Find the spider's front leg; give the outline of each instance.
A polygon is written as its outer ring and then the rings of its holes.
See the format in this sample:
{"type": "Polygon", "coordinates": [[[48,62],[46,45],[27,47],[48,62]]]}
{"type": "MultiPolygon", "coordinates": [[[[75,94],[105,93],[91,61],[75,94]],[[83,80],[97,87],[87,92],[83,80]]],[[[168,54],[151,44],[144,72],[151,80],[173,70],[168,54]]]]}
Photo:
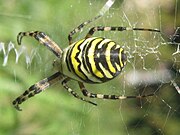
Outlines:
{"type": "Polygon", "coordinates": [[[44,33],[39,31],[33,31],[29,32],[20,32],[17,37],[17,41],[20,46],[21,44],[22,39],[24,36],[28,36],[33,37],[39,42],[45,46],[49,48],[48,49],[54,53],[57,57],[61,57],[62,53],[62,51],[58,45],[44,33]]]}
{"type": "Polygon", "coordinates": [[[23,110],[19,107],[19,103],[20,104],[30,98],[37,94],[38,94],[53,84],[64,78],[62,74],[59,72],[56,73],[51,76],[40,81],[33,85],[21,95],[14,100],[13,103],[14,107],[18,110],[20,111],[23,110]]]}

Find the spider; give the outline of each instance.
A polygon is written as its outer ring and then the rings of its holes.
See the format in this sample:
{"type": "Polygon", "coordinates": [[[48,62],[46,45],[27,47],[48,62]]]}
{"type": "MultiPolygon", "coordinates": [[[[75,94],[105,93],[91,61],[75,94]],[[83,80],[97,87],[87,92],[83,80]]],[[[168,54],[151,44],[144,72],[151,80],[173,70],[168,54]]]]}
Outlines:
{"type": "Polygon", "coordinates": [[[91,28],[85,37],[85,38],[80,40],[73,43],[72,40],[73,35],[80,31],[83,27],[101,17],[103,15],[99,15],[92,19],[85,22],[81,24],[76,28],[71,31],[68,36],[69,43],[68,47],[62,50],[52,39],[43,32],[38,31],[24,32],[20,32],[17,37],[17,41],[20,46],[23,36],[29,36],[35,38],[39,43],[45,46],[56,55],[59,59],[52,64],[57,67],[58,67],[58,71],[54,74],[49,77],[42,80],[36,83],[27,89],[23,94],[16,98],[13,102],[15,108],[20,111],[22,110],[18,105],[35,95],[38,94],[53,84],[57,82],[61,81],[62,86],[70,93],[75,97],[81,100],[92,104],[97,106],[97,104],[86,99],[80,96],[67,85],[70,80],[74,80],[78,82],[80,88],[83,95],[90,98],[107,99],[117,100],[131,98],[142,98],[150,96],[153,96],[153,94],[133,96],[117,95],[95,94],[90,92],[85,88],[84,83],[97,84],[103,83],[113,79],[120,74],[124,67],[125,67],[127,58],[123,48],[113,40],[101,37],[93,37],[93,34],[97,31],[132,31],[136,30],[141,31],[160,32],[160,30],[156,29],[135,28],[123,27],[105,27],[99,26],[91,28]]]}

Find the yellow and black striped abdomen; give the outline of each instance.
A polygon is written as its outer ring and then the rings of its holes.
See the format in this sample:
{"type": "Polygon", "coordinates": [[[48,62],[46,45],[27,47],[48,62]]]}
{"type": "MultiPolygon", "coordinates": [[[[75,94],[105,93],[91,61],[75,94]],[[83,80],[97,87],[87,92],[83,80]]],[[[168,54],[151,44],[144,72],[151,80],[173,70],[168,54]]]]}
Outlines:
{"type": "Polygon", "coordinates": [[[121,71],[125,65],[126,61],[126,56],[124,53],[123,48],[122,48],[113,41],[109,39],[98,37],[91,37],[93,38],[89,38],[81,40],[77,42],[76,42],[65,49],[64,48],[64,53],[62,59],[62,73],[73,79],[83,82],[92,83],[100,83],[108,81],[116,77],[121,71]]]}

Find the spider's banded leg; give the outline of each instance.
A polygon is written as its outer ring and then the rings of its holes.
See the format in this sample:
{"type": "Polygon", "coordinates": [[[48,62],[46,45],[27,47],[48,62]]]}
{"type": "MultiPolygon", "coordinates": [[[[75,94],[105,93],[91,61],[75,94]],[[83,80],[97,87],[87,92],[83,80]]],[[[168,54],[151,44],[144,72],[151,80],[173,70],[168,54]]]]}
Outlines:
{"type": "Polygon", "coordinates": [[[62,79],[63,79],[63,75],[59,72],[57,72],[51,76],[40,81],[33,85],[21,95],[18,97],[12,102],[15,108],[20,111],[23,110],[19,107],[19,103],[20,104],[25,101],[29,98],[33,97],[34,95],[38,94],[53,84],[57,82],[62,79]]]}
{"type": "Polygon", "coordinates": [[[137,28],[123,27],[108,27],[99,26],[91,28],[85,38],[87,38],[91,37],[94,33],[94,32],[99,31],[135,31],[133,30],[142,31],[147,31],[156,32],[160,32],[160,30],[156,29],[151,29],[141,28],[137,28]]]}
{"type": "Polygon", "coordinates": [[[92,22],[103,16],[109,9],[113,4],[114,4],[115,0],[108,0],[105,4],[101,9],[98,14],[99,15],[97,15],[92,19],[85,22],[79,25],[78,27],[71,31],[69,35],[68,36],[69,44],[72,44],[72,36],[76,33],[80,31],[83,27],[92,22]]]}
{"type": "Polygon", "coordinates": [[[70,79],[71,78],[67,78],[63,80],[62,83],[63,87],[70,93],[75,97],[83,101],[90,103],[94,105],[98,105],[97,104],[85,99],[81,97],[67,85],[67,83],[70,79]]]}
{"type": "Polygon", "coordinates": [[[116,95],[110,95],[100,94],[96,94],[88,92],[88,91],[85,87],[83,83],[79,82],[79,85],[82,92],[84,96],[86,96],[92,98],[105,99],[120,100],[130,98],[138,98],[138,99],[146,97],[153,96],[154,94],[143,95],[135,96],[128,96],[120,95],[122,96],[116,95]]]}
{"type": "Polygon", "coordinates": [[[20,32],[17,37],[17,41],[20,46],[23,37],[26,36],[34,37],[37,41],[44,45],[48,47],[48,49],[54,53],[57,57],[61,57],[62,53],[62,51],[58,45],[44,33],[39,31],[33,31],[29,32],[20,32]]]}
{"type": "Polygon", "coordinates": [[[70,46],[72,43],[72,36],[83,29],[83,27],[84,27],[90,23],[103,16],[101,15],[99,15],[90,20],[84,22],[70,32],[68,36],[69,44],[70,46]]]}

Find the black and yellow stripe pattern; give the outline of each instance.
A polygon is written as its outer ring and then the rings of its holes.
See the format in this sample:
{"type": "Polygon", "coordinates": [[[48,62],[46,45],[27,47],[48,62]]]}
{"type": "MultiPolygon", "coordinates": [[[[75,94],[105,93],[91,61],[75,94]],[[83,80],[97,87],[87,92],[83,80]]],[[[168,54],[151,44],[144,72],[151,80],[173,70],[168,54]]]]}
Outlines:
{"type": "MultiPolygon", "coordinates": [[[[154,94],[142,95],[135,96],[113,95],[96,93],[92,93],[88,91],[85,87],[83,83],[101,83],[106,82],[114,78],[119,75],[126,64],[126,55],[123,48],[115,42],[110,39],[99,37],[93,37],[92,35],[97,31],[143,31],[156,32],[160,32],[160,30],[156,29],[137,28],[119,27],[105,27],[99,26],[91,28],[85,37],[85,38],[74,43],[72,43],[72,36],[76,33],[80,31],[83,27],[92,22],[92,20],[90,20],[81,24],[76,28],[72,31],[70,33],[68,37],[70,46],[62,50],[52,39],[43,32],[37,31],[24,32],[20,32],[17,37],[17,41],[20,46],[23,37],[28,36],[32,37],[38,41],[41,44],[45,46],[52,52],[57,56],[58,60],[54,61],[53,65],[57,68],[58,72],[49,77],[42,80],[33,85],[22,94],[13,101],[13,106],[18,110],[22,110],[19,106],[21,103],[45,90],[47,88],[57,82],[61,81],[62,86],[71,94],[75,97],[83,101],[96,105],[94,102],[87,100],[80,96],[72,89],[66,83],[72,79],[77,81],[81,90],[82,94],[90,98],[107,99],[117,100],[121,99],[134,98],[142,98],[155,95],[154,94]]],[[[101,16],[96,16],[93,20],[95,20],[101,16]]]]}
{"type": "Polygon", "coordinates": [[[77,80],[81,82],[92,83],[100,83],[108,81],[116,77],[122,70],[126,63],[126,56],[122,47],[117,44],[113,41],[109,39],[98,37],[90,37],[92,38],[83,39],[71,45],[63,51],[63,53],[62,60],[63,58],[62,66],[62,70],[61,72],[65,75],[73,79],[77,80]]]}

